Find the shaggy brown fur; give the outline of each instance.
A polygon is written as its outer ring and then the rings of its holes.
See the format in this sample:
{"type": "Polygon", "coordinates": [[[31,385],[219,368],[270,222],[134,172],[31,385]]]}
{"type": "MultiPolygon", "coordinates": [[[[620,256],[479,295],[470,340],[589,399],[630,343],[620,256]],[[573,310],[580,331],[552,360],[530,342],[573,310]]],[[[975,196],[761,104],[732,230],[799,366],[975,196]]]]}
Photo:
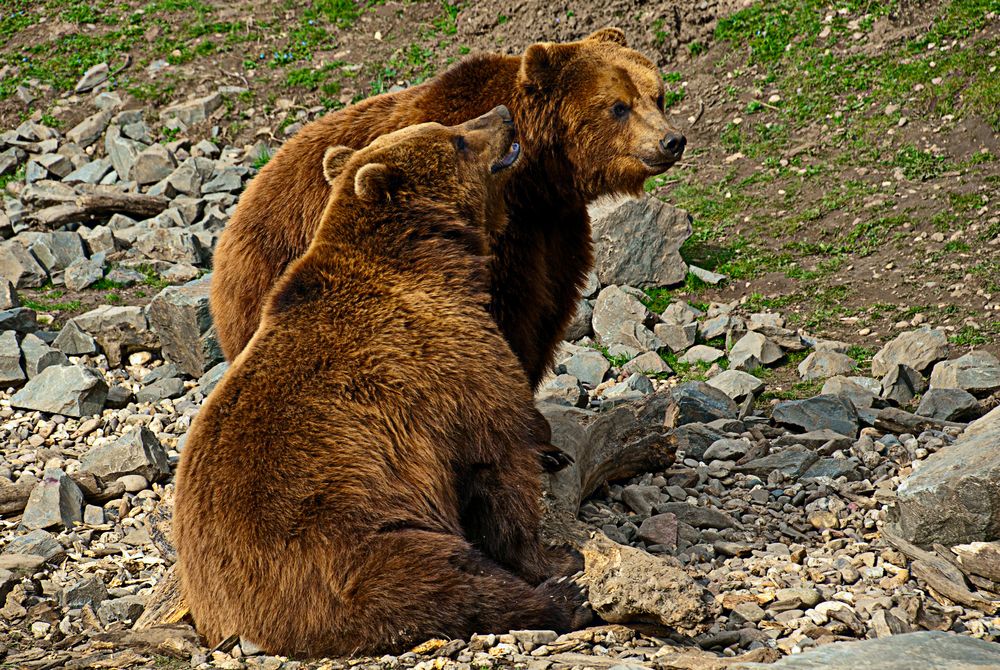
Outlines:
{"type": "Polygon", "coordinates": [[[262,301],[285,266],[306,251],[330,192],[320,170],[324,150],[335,143],[360,149],[378,136],[411,124],[432,121],[453,125],[502,104],[508,105],[525,144],[525,153],[505,191],[510,224],[491,240],[491,311],[535,388],[551,364],[553,353],[577,305],[581,287],[592,264],[592,242],[586,204],[599,196],[616,193],[641,194],[645,179],[666,169],[683,154],[684,138],[670,129],[663,111],[663,83],[653,64],[636,52],[626,48],[624,35],[618,29],[604,29],[577,43],[532,45],[522,57],[490,55],[473,58],[420,86],[367,100],[309,123],[286,144],[250,184],[221,238],[215,256],[211,306],[223,351],[230,360],[241,351],[257,327],[262,301]]]}
{"type": "Polygon", "coordinates": [[[329,150],[321,163],[334,192],[308,253],[289,268],[267,300],[261,325],[195,420],[179,466],[174,527],[182,588],[198,628],[212,646],[231,634],[241,634],[272,653],[306,656],[399,652],[429,637],[465,637],[475,632],[539,629],[568,630],[587,621],[579,588],[550,579],[557,566],[573,562],[566,554],[546,548],[539,539],[540,470],[532,393],[525,374],[487,311],[487,232],[507,219],[489,203],[500,203],[508,170],[490,170],[511,146],[513,128],[503,108],[455,128],[428,124],[386,135],[358,153],[344,147],[329,150]]]}

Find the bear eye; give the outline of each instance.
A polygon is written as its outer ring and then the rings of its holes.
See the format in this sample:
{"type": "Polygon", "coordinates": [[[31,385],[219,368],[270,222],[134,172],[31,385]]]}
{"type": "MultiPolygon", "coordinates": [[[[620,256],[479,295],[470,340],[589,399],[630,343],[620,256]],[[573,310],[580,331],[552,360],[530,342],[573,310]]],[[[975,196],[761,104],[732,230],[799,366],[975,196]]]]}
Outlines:
{"type": "Polygon", "coordinates": [[[665,100],[664,94],[660,93],[656,100],[656,105],[658,110],[664,110],[665,100]]]}
{"type": "Polygon", "coordinates": [[[466,148],[466,142],[463,136],[458,136],[454,138],[454,142],[455,146],[458,151],[464,151],[466,148]]]}
{"type": "Polygon", "coordinates": [[[622,102],[616,102],[612,108],[612,112],[616,118],[622,119],[628,114],[629,110],[628,106],[622,102]]]}

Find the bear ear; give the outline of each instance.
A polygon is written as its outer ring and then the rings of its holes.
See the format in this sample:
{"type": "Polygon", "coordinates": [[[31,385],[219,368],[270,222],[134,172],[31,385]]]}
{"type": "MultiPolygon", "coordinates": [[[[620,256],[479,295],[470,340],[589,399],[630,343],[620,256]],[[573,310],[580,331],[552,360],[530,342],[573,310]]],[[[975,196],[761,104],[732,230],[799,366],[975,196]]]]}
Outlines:
{"type": "Polygon", "coordinates": [[[628,46],[625,34],[621,29],[614,27],[607,27],[596,31],[587,37],[585,41],[610,42],[615,43],[623,47],[628,46]]]}
{"type": "Polygon", "coordinates": [[[402,182],[402,175],[397,169],[382,163],[369,163],[362,166],[355,174],[355,192],[359,198],[372,202],[390,200],[402,182]]]}
{"type": "Polygon", "coordinates": [[[568,44],[538,43],[529,46],[522,58],[521,66],[519,72],[519,83],[536,89],[543,90],[550,88],[557,79],[564,65],[568,61],[575,51],[574,45],[568,44]]]}
{"type": "Polygon", "coordinates": [[[328,148],[325,153],[323,159],[323,170],[324,176],[328,183],[332,184],[335,179],[355,152],[351,148],[344,146],[334,146],[328,148]]]}

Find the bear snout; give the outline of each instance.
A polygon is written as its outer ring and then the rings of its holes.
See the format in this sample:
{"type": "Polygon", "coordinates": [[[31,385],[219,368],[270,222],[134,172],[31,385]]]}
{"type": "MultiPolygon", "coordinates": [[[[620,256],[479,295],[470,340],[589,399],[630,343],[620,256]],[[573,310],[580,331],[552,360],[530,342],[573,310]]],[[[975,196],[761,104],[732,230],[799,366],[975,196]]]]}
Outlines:
{"type": "Polygon", "coordinates": [[[659,143],[660,149],[665,159],[674,163],[681,158],[686,146],[686,137],[682,134],[671,132],[661,139],[659,143]]]}

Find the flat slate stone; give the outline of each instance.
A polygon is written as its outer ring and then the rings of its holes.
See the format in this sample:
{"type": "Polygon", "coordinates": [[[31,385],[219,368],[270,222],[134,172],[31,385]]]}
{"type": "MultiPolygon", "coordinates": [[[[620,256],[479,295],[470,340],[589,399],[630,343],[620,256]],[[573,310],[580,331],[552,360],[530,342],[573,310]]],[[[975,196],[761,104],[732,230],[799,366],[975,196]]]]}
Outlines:
{"type": "Polygon", "coordinates": [[[45,412],[78,418],[85,416],[100,414],[107,394],[107,386],[102,377],[94,370],[81,366],[68,366],[57,365],[46,368],[31,380],[10,399],[11,407],[45,412]]]}
{"type": "Polygon", "coordinates": [[[736,670],[964,670],[1000,668],[1000,645],[965,636],[937,631],[917,632],[854,642],[840,642],[823,645],[800,654],[787,656],[772,664],[747,663],[729,666],[736,670]]]}
{"type": "Polygon", "coordinates": [[[850,437],[856,437],[859,427],[858,412],[850,401],[840,396],[830,395],[820,395],[815,397],[803,400],[786,401],[778,404],[772,412],[772,418],[776,423],[808,432],[826,428],[850,437]]]}

